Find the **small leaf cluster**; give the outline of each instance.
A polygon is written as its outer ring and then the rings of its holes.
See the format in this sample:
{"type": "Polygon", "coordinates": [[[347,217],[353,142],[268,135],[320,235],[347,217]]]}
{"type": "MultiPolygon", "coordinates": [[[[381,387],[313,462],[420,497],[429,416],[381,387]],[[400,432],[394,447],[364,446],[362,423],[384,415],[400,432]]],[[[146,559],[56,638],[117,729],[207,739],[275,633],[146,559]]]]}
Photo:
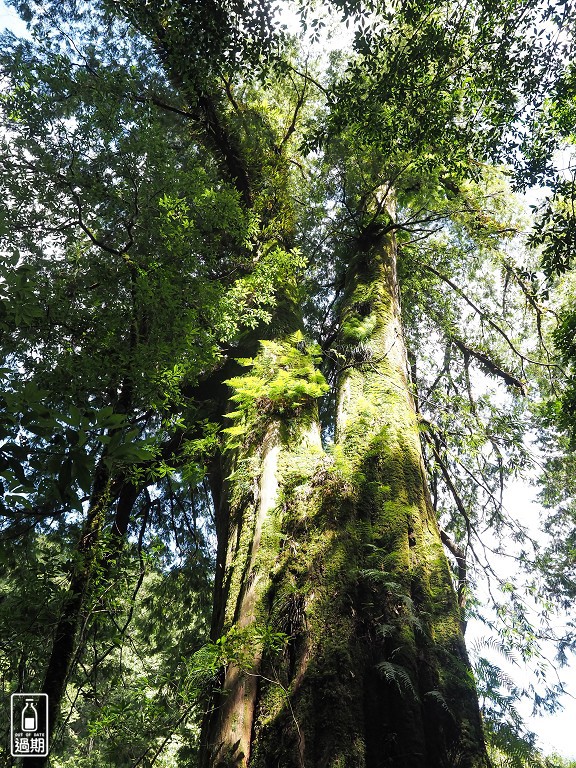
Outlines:
{"type": "Polygon", "coordinates": [[[213,642],[207,643],[193,655],[188,664],[188,673],[191,679],[196,681],[201,685],[213,679],[222,668],[232,664],[245,671],[249,671],[253,668],[255,647],[260,648],[263,652],[273,656],[283,651],[289,641],[289,637],[286,633],[274,630],[269,626],[254,624],[241,628],[235,625],[213,642]]]}
{"type": "Polygon", "coordinates": [[[226,382],[235,392],[231,397],[238,409],[226,415],[236,423],[223,431],[229,435],[228,448],[237,447],[236,440],[258,421],[261,414],[282,414],[302,408],[321,397],[328,391],[329,387],[323,375],[317,366],[320,359],[320,349],[317,344],[306,342],[301,331],[297,331],[282,341],[261,340],[261,349],[258,357],[239,360],[240,364],[251,369],[248,374],[230,379],[226,382]]]}

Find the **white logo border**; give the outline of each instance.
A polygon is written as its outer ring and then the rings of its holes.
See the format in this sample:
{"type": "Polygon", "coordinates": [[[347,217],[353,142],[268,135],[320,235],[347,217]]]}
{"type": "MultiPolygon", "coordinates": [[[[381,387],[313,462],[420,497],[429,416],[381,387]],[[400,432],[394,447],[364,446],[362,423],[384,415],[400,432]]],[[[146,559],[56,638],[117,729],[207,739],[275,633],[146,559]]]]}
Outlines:
{"type": "Polygon", "coordinates": [[[48,695],[44,693],[12,693],[10,699],[10,712],[11,718],[10,741],[10,748],[11,756],[23,758],[30,757],[47,757],[49,754],[49,741],[48,704],[48,695]],[[14,705],[15,697],[34,697],[38,699],[44,698],[45,702],[46,723],[45,740],[45,751],[42,753],[24,754],[20,752],[16,753],[14,751],[14,705]]]}

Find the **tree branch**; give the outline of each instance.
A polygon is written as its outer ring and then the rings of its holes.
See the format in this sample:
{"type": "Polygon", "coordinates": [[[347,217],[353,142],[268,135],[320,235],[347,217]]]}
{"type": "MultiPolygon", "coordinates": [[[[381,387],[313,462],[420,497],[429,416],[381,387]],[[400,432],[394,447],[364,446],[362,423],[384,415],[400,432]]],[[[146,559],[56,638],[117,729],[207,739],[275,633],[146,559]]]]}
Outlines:
{"type": "Polygon", "coordinates": [[[440,534],[442,542],[455,558],[458,569],[458,586],[457,591],[458,603],[461,613],[461,626],[464,634],[467,622],[463,618],[466,601],[467,571],[467,562],[465,553],[449,536],[444,529],[440,528],[440,534]]]}
{"type": "Polygon", "coordinates": [[[279,154],[283,149],[295,131],[298,120],[298,116],[302,108],[305,101],[307,89],[305,80],[305,82],[300,93],[299,93],[297,102],[293,114],[291,122],[285,134],[278,147],[279,154]]]}
{"type": "Polygon", "coordinates": [[[551,366],[562,370],[561,366],[554,363],[547,363],[535,360],[526,356],[518,350],[505,331],[496,323],[490,317],[490,316],[471,300],[458,285],[457,285],[449,278],[427,263],[422,262],[422,266],[447,284],[460,295],[469,306],[485,321],[501,335],[512,350],[521,360],[536,365],[547,368],[551,366]]]}
{"type": "Polygon", "coordinates": [[[462,352],[465,357],[473,357],[491,374],[499,377],[503,379],[507,385],[519,389],[522,394],[526,394],[524,383],[512,374],[499,367],[488,355],[481,351],[473,348],[469,346],[456,336],[450,336],[450,341],[462,352]]]}

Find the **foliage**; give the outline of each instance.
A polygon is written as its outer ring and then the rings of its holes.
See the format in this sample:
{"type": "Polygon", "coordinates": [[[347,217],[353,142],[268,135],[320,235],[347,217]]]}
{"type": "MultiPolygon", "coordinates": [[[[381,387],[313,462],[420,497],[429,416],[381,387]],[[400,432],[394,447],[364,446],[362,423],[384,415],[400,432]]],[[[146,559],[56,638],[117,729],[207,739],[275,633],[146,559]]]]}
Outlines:
{"type": "Polygon", "coordinates": [[[254,427],[265,414],[269,417],[304,408],[308,404],[324,395],[329,388],[322,374],[316,367],[320,358],[320,349],[317,344],[310,344],[305,341],[302,332],[298,331],[283,341],[261,341],[261,353],[254,359],[243,359],[238,361],[244,366],[250,368],[250,374],[231,379],[226,382],[235,392],[230,398],[236,405],[237,409],[225,415],[236,423],[223,431],[231,437],[226,446],[230,449],[236,445],[235,440],[254,427]]]}
{"type": "MultiPolygon", "coordinates": [[[[534,399],[539,370],[550,372],[538,421],[572,430],[574,402],[573,183],[558,182],[531,242],[542,249],[542,261],[522,251],[524,220],[506,182],[512,165],[523,167],[518,185],[535,173],[537,142],[572,135],[572,70],[559,75],[569,43],[555,32],[572,19],[570,4],[411,2],[389,5],[335,0],[330,8],[354,29],[350,50],[312,61],[304,41],[289,40],[274,7],[264,2],[13,2],[30,26],[30,40],[2,36],[0,186],[5,203],[0,220],[0,334],[3,388],[0,422],[0,627],[4,692],[37,685],[79,572],[85,576],[61,731],[57,735],[54,765],[185,765],[197,758],[199,721],[226,665],[250,672],[255,649],[289,658],[295,639],[265,624],[208,633],[220,497],[232,449],[256,443],[270,419],[286,424],[320,404],[326,444],[333,440],[338,385],[345,371],[376,366],[367,343],[378,323],[369,294],[343,319],[347,280],[384,237],[395,237],[404,328],[412,366],[409,388],[416,401],[433,504],[451,553],[463,620],[483,613],[474,589],[486,574],[498,585],[496,630],[504,647],[538,660],[538,639],[516,585],[494,573],[490,558],[518,544],[517,558],[535,574],[532,595],[548,617],[555,589],[566,607],[574,593],[572,533],[555,549],[533,553],[529,536],[502,506],[504,484],[530,468],[528,399],[534,399]],[[547,305],[560,275],[567,299],[554,316],[547,305]],[[558,365],[567,367],[568,383],[557,395],[558,365]],[[92,552],[80,551],[91,519],[92,552]],[[555,102],[544,102],[556,80],[555,102]]],[[[479,656],[476,673],[495,765],[541,765],[531,738],[524,733],[514,705],[522,692],[490,659],[479,656]]],[[[402,697],[416,694],[409,672],[394,660],[377,662],[376,670],[402,697]]],[[[551,532],[571,530],[574,510],[548,486],[548,502],[561,505],[547,523],[551,532]]],[[[323,20],[309,3],[296,5],[302,25],[318,44],[323,20]]],[[[558,437],[564,457],[551,470],[555,480],[571,466],[568,437],[558,437]]],[[[557,693],[548,687],[533,693],[551,707],[557,693]]],[[[365,569],[364,578],[389,578],[384,571],[365,569]]],[[[435,690],[427,692],[442,708],[451,705],[435,690]]],[[[563,653],[575,643],[565,635],[563,653]]]]}

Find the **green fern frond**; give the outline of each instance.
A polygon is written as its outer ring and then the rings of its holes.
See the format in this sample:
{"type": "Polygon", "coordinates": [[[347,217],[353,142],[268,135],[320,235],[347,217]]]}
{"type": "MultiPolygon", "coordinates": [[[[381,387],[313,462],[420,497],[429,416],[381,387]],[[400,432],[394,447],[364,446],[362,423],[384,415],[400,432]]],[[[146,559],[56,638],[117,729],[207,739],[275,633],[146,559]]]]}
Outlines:
{"type": "Polygon", "coordinates": [[[400,693],[407,692],[417,700],[418,696],[415,688],[407,670],[401,666],[388,661],[384,661],[376,665],[379,672],[386,681],[397,686],[400,693]]]}
{"type": "Polygon", "coordinates": [[[452,712],[446,701],[446,700],[441,692],[437,690],[432,690],[424,693],[424,698],[428,698],[438,703],[450,716],[452,718],[454,717],[452,712]]]}
{"type": "Polygon", "coordinates": [[[479,656],[482,650],[488,650],[496,652],[508,661],[519,667],[519,662],[515,654],[504,643],[493,637],[486,637],[475,640],[471,647],[471,653],[476,656],[479,656]]]}
{"type": "Polygon", "coordinates": [[[396,630],[395,626],[391,624],[380,624],[377,628],[377,632],[381,637],[386,638],[393,636],[396,630]]]}
{"type": "Polygon", "coordinates": [[[529,732],[524,733],[507,723],[497,723],[493,722],[486,722],[487,738],[490,755],[494,768],[544,768],[545,764],[543,757],[535,745],[535,735],[529,732]]]}

